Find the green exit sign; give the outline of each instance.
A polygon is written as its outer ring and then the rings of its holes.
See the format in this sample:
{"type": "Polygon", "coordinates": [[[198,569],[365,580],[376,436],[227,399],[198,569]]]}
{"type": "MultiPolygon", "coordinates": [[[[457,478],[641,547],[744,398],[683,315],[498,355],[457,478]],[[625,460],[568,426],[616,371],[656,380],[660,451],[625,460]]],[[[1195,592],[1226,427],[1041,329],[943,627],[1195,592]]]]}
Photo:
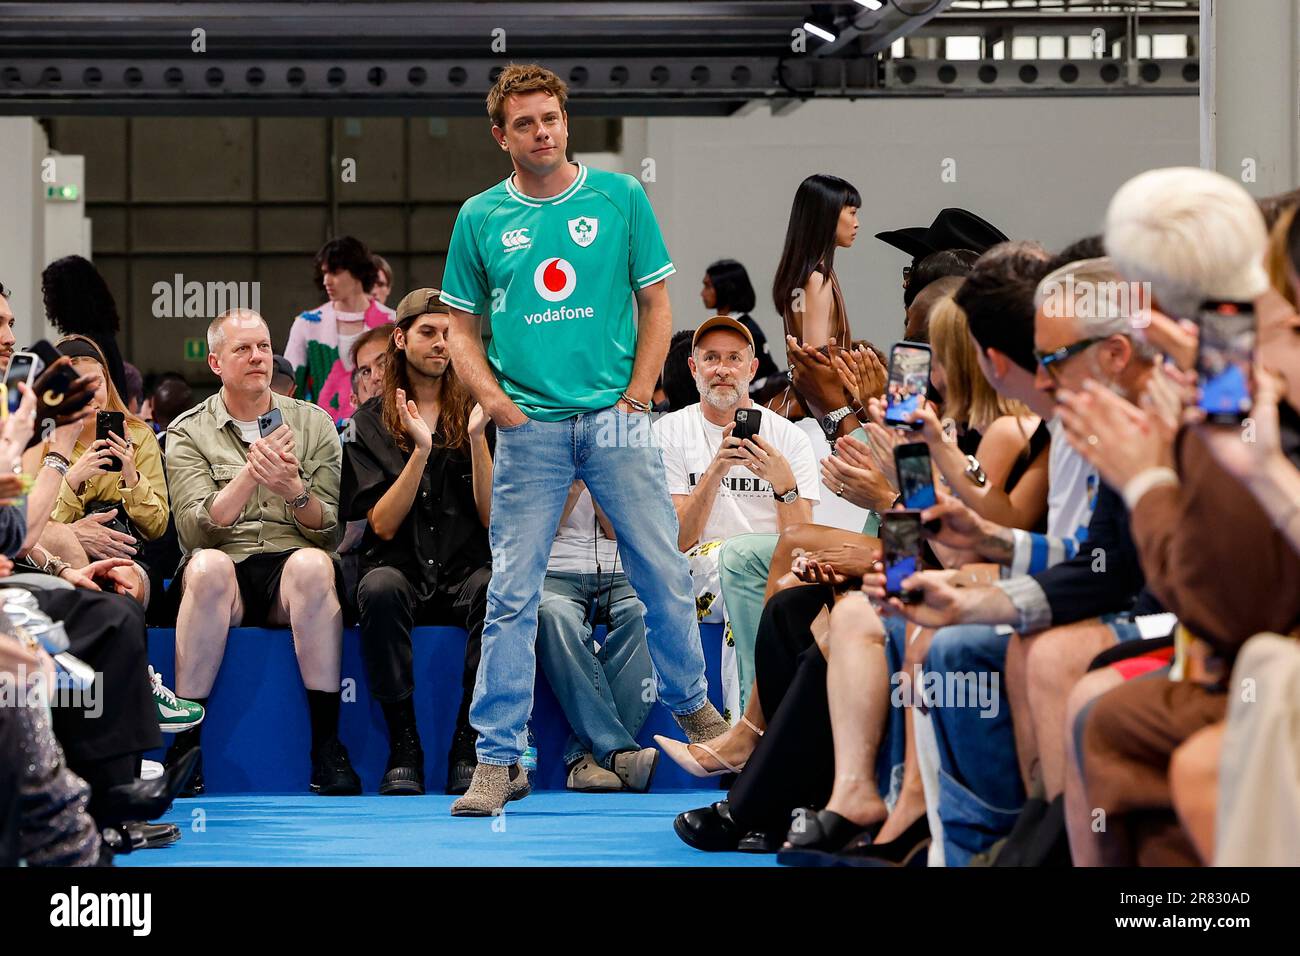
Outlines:
{"type": "Polygon", "coordinates": [[[208,351],[206,340],[203,338],[188,338],[184,340],[184,357],[186,361],[202,361],[206,358],[208,351]]]}
{"type": "Polygon", "coordinates": [[[46,195],[47,200],[62,201],[76,201],[79,196],[79,187],[76,185],[47,185],[46,195]]]}

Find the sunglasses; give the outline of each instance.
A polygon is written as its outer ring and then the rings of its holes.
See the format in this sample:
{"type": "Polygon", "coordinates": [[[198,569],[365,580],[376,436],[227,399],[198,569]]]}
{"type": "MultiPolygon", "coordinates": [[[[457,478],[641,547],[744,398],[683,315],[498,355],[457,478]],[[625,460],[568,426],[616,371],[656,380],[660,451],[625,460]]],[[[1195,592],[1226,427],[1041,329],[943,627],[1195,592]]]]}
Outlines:
{"type": "Polygon", "coordinates": [[[1054,350],[1044,351],[1035,349],[1033,353],[1040,367],[1050,374],[1054,375],[1053,367],[1079,353],[1100,342],[1105,341],[1108,336],[1098,336],[1087,338],[1066,346],[1054,350]]]}

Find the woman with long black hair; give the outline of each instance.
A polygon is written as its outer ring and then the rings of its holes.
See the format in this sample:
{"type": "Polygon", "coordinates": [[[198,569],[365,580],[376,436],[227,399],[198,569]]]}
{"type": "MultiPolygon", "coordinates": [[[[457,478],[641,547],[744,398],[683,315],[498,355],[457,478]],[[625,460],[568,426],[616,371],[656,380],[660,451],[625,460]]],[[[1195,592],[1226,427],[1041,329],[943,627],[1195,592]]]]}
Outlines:
{"type": "MultiPolygon", "coordinates": [[[[861,204],[861,195],[851,183],[829,174],[813,174],[800,184],[793,201],[783,250],[773,283],[773,304],[783,319],[785,333],[801,344],[825,350],[833,338],[840,347],[848,346],[852,338],[842,292],[834,268],[834,251],[853,245],[858,229],[857,212],[861,204]]],[[[777,412],[796,421],[809,413],[806,406],[791,384],[767,404],[777,412]]]]}
{"type": "Polygon", "coordinates": [[[820,348],[832,337],[841,345],[848,345],[851,336],[842,293],[834,269],[834,256],[837,248],[848,248],[853,244],[858,230],[857,212],[861,205],[861,195],[851,183],[831,175],[814,173],[800,184],[793,201],[784,247],[773,283],[773,303],[784,321],[786,334],[794,336],[800,343],[820,348]]]}

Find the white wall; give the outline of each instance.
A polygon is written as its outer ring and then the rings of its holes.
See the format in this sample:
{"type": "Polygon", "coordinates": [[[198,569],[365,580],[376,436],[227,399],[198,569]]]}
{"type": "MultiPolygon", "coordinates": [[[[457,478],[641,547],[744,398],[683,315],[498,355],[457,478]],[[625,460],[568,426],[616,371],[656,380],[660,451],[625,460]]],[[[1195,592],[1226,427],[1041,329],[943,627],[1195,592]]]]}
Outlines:
{"type": "Polygon", "coordinates": [[[13,293],[9,304],[16,318],[15,334],[19,345],[28,345],[43,335],[45,328],[43,303],[40,293],[40,273],[45,264],[44,251],[45,202],[43,185],[40,181],[41,161],[47,153],[47,140],[43,129],[31,117],[0,117],[0,279],[13,293]]]}
{"type": "MultiPolygon", "coordinates": [[[[885,346],[902,336],[901,268],[911,260],[873,237],[879,231],[929,223],[940,208],[959,205],[981,214],[1011,237],[1037,239],[1054,249],[1099,230],[1108,198],[1122,182],[1142,170],[1169,164],[1198,164],[1198,110],[1196,97],[1071,98],[867,100],[806,103],[785,116],[773,117],[765,107],[733,119],[657,118],[625,120],[624,169],[638,175],[645,157],[655,159],[655,181],[646,184],[679,272],[669,283],[676,328],[693,327],[706,315],[697,294],[705,267],[716,258],[736,258],[747,266],[760,300],[755,315],[775,346],[782,332],[770,299],[770,284],[780,253],[794,190],[805,175],[824,171],[850,180],[864,196],[856,246],[837,252],[836,264],[854,333],[885,346]],[[943,160],[956,160],[956,182],[941,182],[943,160]]],[[[783,365],[782,351],[774,346],[773,355],[783,365]]]]}

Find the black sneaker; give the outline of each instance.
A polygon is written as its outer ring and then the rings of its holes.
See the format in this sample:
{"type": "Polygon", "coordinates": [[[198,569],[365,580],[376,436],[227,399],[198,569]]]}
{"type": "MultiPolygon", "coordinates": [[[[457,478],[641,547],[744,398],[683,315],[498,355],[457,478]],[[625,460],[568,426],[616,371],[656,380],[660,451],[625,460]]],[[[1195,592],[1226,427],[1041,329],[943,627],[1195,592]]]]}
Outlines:
{"type": "Polygon", "coordinates": [[[362,791],[361,780],[351,765],[346,749],[339,739],[335,737],[323,745],[317,753],[313,754],[310,788],[313,792],[326,796],[341,796],[360,795],[362,791]]]}
{"type": "Polygon", "coordinates": [[[424,757],[418,733],[413,727],[401,732],[391,745],[389,760],[378,791],[382,795],[421,795],[425,794],[424,779],[424,757]]]}
{"type": "Polygon", "coordinates": [[[457,729],[453,739],[448,759],[448,773],[446,793],[450,795],[464,795],[469,789],[477,762],[475,747],[477,735],[472,727],[464,726],[457,729]]]}

